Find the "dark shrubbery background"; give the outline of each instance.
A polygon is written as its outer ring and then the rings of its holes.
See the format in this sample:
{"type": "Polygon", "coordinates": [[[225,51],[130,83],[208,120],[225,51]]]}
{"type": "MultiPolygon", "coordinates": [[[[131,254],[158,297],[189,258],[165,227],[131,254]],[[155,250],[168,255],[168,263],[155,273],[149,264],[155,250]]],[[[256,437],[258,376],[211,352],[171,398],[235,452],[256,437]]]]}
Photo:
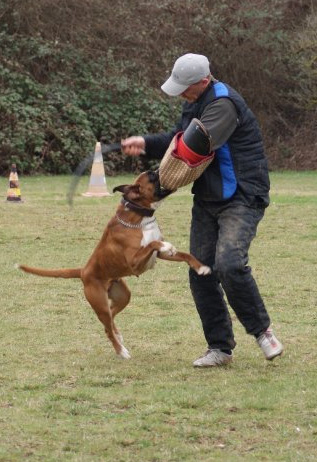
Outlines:
{"type": "MultiPolygon", "coordinates": [[[[259,119],[265,140],[271,168],[312,169],[317,167],[316,153],[317,147],[317,0],[226,0],[216,3],[206,0],[161,0],[158,5],[155,0],[118,0],[114,3],[107,0],[22,0],[0,0],[0,173],[7,173],[10,162],[17,162],[20,172],[70,173],[81,159],[94,149],[96,141],[104,134],[109,142],[115,142],[128,135],[154,132],[169,128],[179,113],[180,101],[163,96],[160,86],[169,73],[176,57],[187,52],[203,53],[211,59],[213,75],[230,84],[242,93],[259,119]]],[[[144,168],[142,161],[115,154],[106,159],[107,174],[128,170],[136,171],[144,168]]]]}

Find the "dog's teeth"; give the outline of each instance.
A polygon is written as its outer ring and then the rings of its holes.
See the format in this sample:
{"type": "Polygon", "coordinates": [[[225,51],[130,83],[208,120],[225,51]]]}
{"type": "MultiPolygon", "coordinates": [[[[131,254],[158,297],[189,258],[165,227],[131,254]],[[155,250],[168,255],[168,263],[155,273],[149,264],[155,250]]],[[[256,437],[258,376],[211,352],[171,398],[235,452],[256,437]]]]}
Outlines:
{"type": "Polygon", "coordinates": [[[211,268],[208,266],[205,265],[201,266],[198,270],[198,274],[201,275],[206,275],[211,274],[211,268]]]}

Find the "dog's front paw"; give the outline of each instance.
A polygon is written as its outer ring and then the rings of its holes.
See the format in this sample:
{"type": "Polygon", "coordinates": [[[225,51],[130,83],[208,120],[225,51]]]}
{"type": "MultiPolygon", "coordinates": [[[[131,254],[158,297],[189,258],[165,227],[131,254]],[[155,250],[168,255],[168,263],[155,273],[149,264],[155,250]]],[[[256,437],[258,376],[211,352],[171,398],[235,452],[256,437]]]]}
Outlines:
{"type": "Polygon", "coordinates": [[[121,348],[121,350],[118,354],[120,358],[125,359],[130,359],[131,357],[131,356],[128,350],[122,345],[121,348]]]}
{"type": "Polygon", "coordinates": [[[209,266],[203,265],[202,266],[201,265],[197,271],[198,274],[201,275],[207,275],[211,274],[211,268],[209,266]]]}
{"type": "Polygon", "coordinates": [[[169,256],[173,256],[175,255],[177,251],[175,247],[170,243],[165,241],[163,241],[160,250],[161,253],[165,253],[169,256]]]}

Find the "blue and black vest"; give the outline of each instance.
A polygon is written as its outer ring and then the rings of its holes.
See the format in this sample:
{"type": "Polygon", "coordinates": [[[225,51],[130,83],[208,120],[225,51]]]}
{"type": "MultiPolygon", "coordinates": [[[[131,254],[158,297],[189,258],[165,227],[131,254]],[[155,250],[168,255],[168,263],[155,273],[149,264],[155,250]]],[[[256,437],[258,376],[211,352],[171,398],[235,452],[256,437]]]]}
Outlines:
{"type": "Polygon", "coordinates": [[[215,201],[223,201],[231,199],[234,195],[252,198],[258,205],[266,207],[269,203],[269,192],[270,186],[267,161],[264,150],[262,138],[256,118],[240,94],[228,85],[221,82],[212,82],[196,103],[184,103],[181,124],[185,131],[193,117],[200,119],[206,106],[212,101],[222,98],[229,98],[235,106],[238,116],[238,126],[225,144],[216,150],[215,159],[198,179],[193,184],[192,191],[196,198],[215,201]]]}

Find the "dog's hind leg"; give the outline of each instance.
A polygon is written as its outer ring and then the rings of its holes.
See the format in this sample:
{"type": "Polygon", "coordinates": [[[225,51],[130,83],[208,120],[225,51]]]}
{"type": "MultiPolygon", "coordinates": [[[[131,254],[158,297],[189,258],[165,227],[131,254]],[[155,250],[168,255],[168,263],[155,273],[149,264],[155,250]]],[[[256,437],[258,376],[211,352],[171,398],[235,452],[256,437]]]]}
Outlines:
{"type": "Polygon", "coordinates": [[[115,332],[112,314],[108,298],[107,292],[104,286],[100,281],[96,280],[91,281],[84,283],[84,292],[87,300],[90,304],[94,310],[102,324],[104,325],[105,331],[114,348],[116,352],[121,358],[125,359],[129,359],[130,355],[128,351],[124,346],[119,340],[115,332]]]}
{"type": "MultiPolygon", "coordinates": [[[[119,279],[112,282],[108,290],[108,296],[111,301],[111,305],[112,319],[119,313],[127,306],[129,302],[131,297],[131,293],[127,285],[123,279],[119,279]]],[[[121,334],[117,328],[114,322],[113,323],[114,330],[121,343],[123,342],[123,338],[121,334]]]]}

